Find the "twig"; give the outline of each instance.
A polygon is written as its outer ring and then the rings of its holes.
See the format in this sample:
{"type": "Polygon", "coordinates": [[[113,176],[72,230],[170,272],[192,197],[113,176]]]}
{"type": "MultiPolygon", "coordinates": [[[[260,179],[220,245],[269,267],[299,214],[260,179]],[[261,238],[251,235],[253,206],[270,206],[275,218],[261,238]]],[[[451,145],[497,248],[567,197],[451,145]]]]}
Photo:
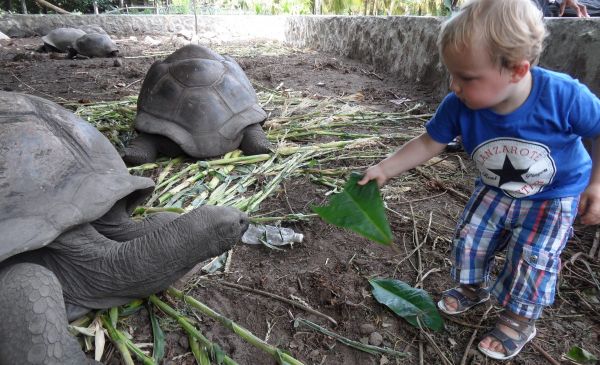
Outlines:
{"type": "Polygon", "coordinates": [[[142,79],[138,79],[128,84],[124,87],[125,89],[128,88],[134,84],[138,83],[138,82],[142,81],[142,79]]]}
{"type": "MultiPolygon", "coordinates": [[[[475,338],[476,338],[478,331],[476,328],[473,332],[471,337],[465,349],[465,351],[461,360],[460,365],[465,365],[469,351],[475,338]]],[[[489,313],[493,307],[494,306],[490,305],[478,322],[478,326],[480,326],[487,317],[489,313]]]]}
{"type": "Polygon", "coordinates": [[[424,356],[423,335],[421,331],[419,338],[418,346],[419,350],[419,365],[424,365],[424,356]]]}
{"type": "Polygon", "coordinates": [[[33,91],[44,95],[48,97],[53,101],[57,101],[55,100],[57,99],[61,99],[63,103],[64,102],[68,102],[67,100],[61,97],[56,97],[56,99],[55,98],[54,96],[38,90],[33,87],[29,85],[23,81],[17,76],[12,72],[10,72],[12,77],[13,77],[19,82],[33,91]]]}
{"type": "Polygon", "coordinates": [[[433,199],[441,196],[447,193],[447,191],[443,191],[442,193],[427,197],[423,198],[406,201],[404,202],[407,203],[412,203],[427,200],[433,199]]]}
{"type": "Polygon", "coordinates": [[[538,345],[534,342],[532,340],[531,345],[532,347],[544,357],[547,361],[553,365],[560,365],[560,363],[554,359],[544,350],[538,345]]]}
{"type": "Polygon", "coordinates": [[[442,316],[446,319],[460,325],[471,328],[480,329],[484,329],[485,327],[480,325],[476,325],[465,322],[455,318],[455,317],[448,315],[442,312],[441,311],[442,316]]]}
{"type": "MultiPolygon", "coordinates": [[[[470,198],[466,195],[452,188],[447,186],[440,183],[440,184],[442,188],[450,192],[456,196],[466,201],[470,198]]],[[[419,173],[419,174],[428,179],[432,181],[437,182],[439,183],[439,180],[426,172],[422,169],[418,167],[414,169],[419,173]]]]}
{"type": "MultiPolygon", "coordinates": [[[[420,248],[417,251],[417,277],[416,284],[413,286],[416,288],[422,287],[422,275],[423,271],[420,248]]],[[[413,220],[413,227],[414,231],[413,235],[415,247],[419,248],[420,241],[419,239],[417,225],[413,209],[412,204],[409,204],[410,209],[413,220]]],[[[425,238],[423,241],[427,240],[425,238]]],[[[431,214],[430,217],[431,220],[431,214]]]]}
{"type": "Polygon", "coordinates": [[[279,300],[296,307],[311,313],[322,317],[326,319],[332,323],[337,326],[339,324],[333,318],[313,309],[294,301],[275,294],[241,285],[232,283],[222,280],[213,280],[213,281],[223,285],[241,290],[247,291],[265,296],[279,300]]]}
{"type": "MultiPolygon", "coordinates": [[[[600,225],[596,230],[592,246],[589,252],[589,255],[592,260],[596,259],[595,258],[594,256],[595,256],[597,250],[600,242],[600,225]]],[[[599,260],[600,258],[600,253],[599,255],[599,260]]]]}
{"type": "Polygon", "coordinates": [[[341,342],[349,346],[368,353],[373,354],[381,354],[381,353],[399,357],[405,357],[409,355],[408,353],[401,352],[391,349],[383,347],[379,347],[371,345],[364,344],[360,342],[351,340],[331,331],[303,318],[297,317],[294,323],[294,327],[298,327],[299,325],[303,325],[326,335],[332,337],[341,342]]]}
{"type": "Polygon", "coordinates": [[[416,317],[419,327],[420,331],[424,336],[435,351],[439,356],[443,363],[447,365],[452,365],[452,362],[446,357],[432,337],[427,333],[421,324],[421,322],[418,316],[416,317]]]}

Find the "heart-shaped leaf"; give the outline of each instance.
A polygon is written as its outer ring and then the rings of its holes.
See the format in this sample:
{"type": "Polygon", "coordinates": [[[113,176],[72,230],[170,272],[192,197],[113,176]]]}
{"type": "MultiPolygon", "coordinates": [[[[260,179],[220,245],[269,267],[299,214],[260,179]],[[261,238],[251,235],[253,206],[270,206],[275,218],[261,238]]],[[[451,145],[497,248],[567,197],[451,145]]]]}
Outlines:
{"type": "Polygon", "coordinates": [[[598,358],[589,352],[582,348],[578,346],[573,346],[568,352],[565,356],[566,358],[579,364],[595,364],[598,360],[598,358]]]}
{"type": "Polygon", "coordinates": [[[399,280],[391,279],[371,279],[369,281],[373,288],[372,292],[376,300],[390,308],[395,313],[406,320],[415,327],[419,326],[417,319],[418,318],[421,324],[433,330],[438,331],[442,329],[443,325],[443,321],[433,301],[427,292],[421,289],[414,288],[407,284],[399,280]]]}
{"type": "Polygon", "coordinates": [[[389,245],[392,241],[392,233],[386,218],[385,211],[377,184],[373,179],[363,186],[356,183],[363,177],[357,173],[352,173],[344,187],[342,192],[334,195],[330,199],[328,205],[312,208],[322,219],[329,223],[340,227],[349,229],[367,238],[379,243],[389,245]]]}

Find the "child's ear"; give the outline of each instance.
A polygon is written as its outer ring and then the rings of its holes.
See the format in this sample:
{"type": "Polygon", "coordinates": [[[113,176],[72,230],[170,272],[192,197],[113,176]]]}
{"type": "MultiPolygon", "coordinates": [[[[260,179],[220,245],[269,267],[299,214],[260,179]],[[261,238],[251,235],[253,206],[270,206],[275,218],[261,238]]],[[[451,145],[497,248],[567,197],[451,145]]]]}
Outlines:
{"type": "Polygon", "coordinates": [[[522,60],[516,64],[511,67],[511,82],[515,82],[513,83],[519,82],[522,78],[526,76],[529,71],[531,66],[529,61],[525,60],[522,60]]]}

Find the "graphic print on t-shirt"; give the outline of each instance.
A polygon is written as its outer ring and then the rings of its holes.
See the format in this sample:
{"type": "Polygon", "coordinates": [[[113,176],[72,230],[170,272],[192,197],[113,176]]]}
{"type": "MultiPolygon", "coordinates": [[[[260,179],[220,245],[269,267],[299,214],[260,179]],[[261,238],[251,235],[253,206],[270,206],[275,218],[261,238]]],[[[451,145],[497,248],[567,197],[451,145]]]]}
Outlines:
{"type": "Polygon", "coordinates": [[[514,138],[496,138],[482,143],[473,151],[472,156],[481,175],[482,180],[485,184],[502,189],[506,194],[517,199],[538,193],[547,185],[551,183],[556,172],[555,163],[550,154],[550,149],[543,144],[514,138]]]}

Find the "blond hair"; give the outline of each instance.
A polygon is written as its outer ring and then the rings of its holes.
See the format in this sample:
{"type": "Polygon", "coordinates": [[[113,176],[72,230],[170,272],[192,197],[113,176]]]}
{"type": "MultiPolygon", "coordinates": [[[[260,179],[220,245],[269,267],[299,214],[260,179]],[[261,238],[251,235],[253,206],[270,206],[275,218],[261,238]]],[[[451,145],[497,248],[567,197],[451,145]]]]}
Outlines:
{"type": "Polygon", "coordinates": [[[527,60],[533,65],[537,64],[543,48],[543,42],[546,35],[542,12],[534,5],[532,0],[473,0],[464,5],[456,14],[443,23],[438,38],[438,47],[441,55],[449,45],[459,50],[477,41],[483,41],[487,48],[492,61],[496,64],[506,67],[512,66],[523,60],[527,60]]]}

